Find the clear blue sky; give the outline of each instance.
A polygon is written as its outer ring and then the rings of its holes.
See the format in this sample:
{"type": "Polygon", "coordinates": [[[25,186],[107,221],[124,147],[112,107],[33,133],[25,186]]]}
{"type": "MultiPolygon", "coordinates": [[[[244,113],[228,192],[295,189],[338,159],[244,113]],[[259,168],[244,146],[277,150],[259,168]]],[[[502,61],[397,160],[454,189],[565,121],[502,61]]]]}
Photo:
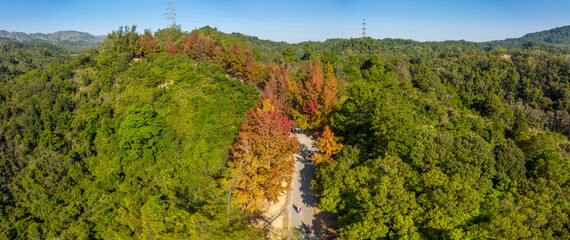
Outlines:
{"type": "MultiPolygon", "coordinates": [[[[456,40],[483,41],[519,37],[527,33],[550,29],[559,26],[570,25],[570,0],[543,0],[539,1],[519,0],[439,0],[413,1],[409,0],[367,1],[331,0],[327,1],[295,0],[258,0],[246,1],[214,0],[176,0],[173,4],[175,9],[176,21],[186,32],[207,25],[215,27],[224,32],[238,32],[276,41],[297,42],[310,40],[321,41],[331,38],[343,38],[360,37],[362,30],[362,19],[366,18],[368,36],[375,38],[400,38],[424,41],[456,40]]],[[[87,32],[97,35],[105,35],[123,25],[137,25],[139,32],[148,29],[155,31],[168,25],[166,18],[167,0],[63,0],[59,1],[37,0],[0,0],[0,30],[49,33],[61,30],[75,30],[87,32]]]]}

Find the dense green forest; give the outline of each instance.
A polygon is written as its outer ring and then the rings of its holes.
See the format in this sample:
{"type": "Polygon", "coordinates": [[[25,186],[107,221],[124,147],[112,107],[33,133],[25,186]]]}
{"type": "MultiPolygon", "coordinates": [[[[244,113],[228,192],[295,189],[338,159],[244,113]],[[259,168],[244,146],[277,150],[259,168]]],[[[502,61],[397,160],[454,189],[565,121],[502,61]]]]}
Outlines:
{"type": "Polygon", "coordinates": [[[348,84],[344,100],[330,119],[330,123],[345,147],[336,160],[322,165],[317,171],[316,191],[323,209],[339,214],[340,237],[351,239],[403,238],[454,239],[484,239],[489,238],[512,239],[530,238],[539,239],[568,239],[568,192],[567,183],[570,172],[568,132],[568,96],[561,92],[569,90],[567,65],[548,55],[532,53],[512,53],[511,58],[504,58],[492,52],[461,52],[451,55],[441,54],[426,62],[414,59],[404,73],[395,64],[382,62],[374,55],[355,64],[361,75],[348,84]]]}
{"type": "Polygon", "coordinates": [[[265,231],[251,227],[252,220],[260,217],[258,202],[275,199],[286,191],[280,183],[288,181],[291,171],[290,155],[299,151],[295,138],[289,136],[292,125],[313,131],[321,152],[315,154],[316,176],[313,186],[319,209],[338,214],[337,238],[345,239],[570,239],[570,186],[570,64],[567,47],[538,39],[536,44],[514,43],[489,44],[460,41],[429,42],[395,39],[332,39],[324,42],[278,43],[238,34],[225,34],[210,26],[184,33],[179,26],[140,34],[133,25],[110,33],[100,47],[79,54],[45,43],[3,43],[0,48],[0,239],[260,239],[269,237],[265,231]]]}

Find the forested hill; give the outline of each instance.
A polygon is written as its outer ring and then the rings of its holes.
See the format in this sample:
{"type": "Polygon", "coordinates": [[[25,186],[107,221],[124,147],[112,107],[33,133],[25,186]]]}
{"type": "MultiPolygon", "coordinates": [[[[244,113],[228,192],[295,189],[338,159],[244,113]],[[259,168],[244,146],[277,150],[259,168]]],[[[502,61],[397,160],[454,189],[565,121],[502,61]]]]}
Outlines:
{"type": "Polygon", "coordinates": [[[566,26],[544,31],[527,34],[520,38],[514,38],[485,42],[471,42],[462,40],[456,41],[433,41],[422,42],[406,39],[393,39],[389,38],[381,39],[363,38],[339,39],[331,39],[321,42],[310,41],[293,44],[289,44],[282,42],[274,42],[266,40],[261,40],[256,37],[246,36],[238,33],[228,34],[237,39],[241,39],[240,42],[245,43],[253,49],[262,53],[263,60],[274,59],[280,56],[282,51],[288,46],[294,48],[296,58],[301,58],[306,59],[311,53],[322,54],[327,57],[346,57],[357,53],[364,54],[374,54],[400,56],[406,55],[409,56],[424,52],[447,52],[471,50],[492,50],[500,47],[508,49],[533,50],[540,50],[555,54],[570,54],[570,26],[566,26]]]}
{"type": "Polygon", "coordinates": [[[561,48],[570,48],[570,26],[563,26],[547,30],[533,33],[529,33],[519,38],[510,38],[503,40],[498,40],[485,43],[490,46],[498,45],[501,46],[523,46],[530,47],[534,45],[552,45],[561,48]]]}

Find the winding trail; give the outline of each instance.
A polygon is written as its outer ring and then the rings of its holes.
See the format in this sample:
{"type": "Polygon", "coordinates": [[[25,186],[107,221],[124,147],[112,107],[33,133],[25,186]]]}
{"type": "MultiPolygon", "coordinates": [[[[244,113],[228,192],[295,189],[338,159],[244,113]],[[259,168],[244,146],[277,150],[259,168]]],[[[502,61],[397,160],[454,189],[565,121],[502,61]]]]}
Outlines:
{"type": "Polygon", "coordinates": [[[297,228],[303,235],[303,239],[317,239],[314,233],[315,219],[315,210],[316,212],[314,201],[315,200],[312,189],[311,180],[315,180],[314,167],[314,163],[307,158],[312,156],[313,152],[317,150],[316,143],[310,136],[310,132],[298,130],[296,132],[300,145],[300,154],[295,154],[295,170],[293,175],[291,197],[291,202],[287,209],[289,218],[289,228],[297,228]],[[300,213],[296,212],[298,207],[302,207],[300,213]]]}

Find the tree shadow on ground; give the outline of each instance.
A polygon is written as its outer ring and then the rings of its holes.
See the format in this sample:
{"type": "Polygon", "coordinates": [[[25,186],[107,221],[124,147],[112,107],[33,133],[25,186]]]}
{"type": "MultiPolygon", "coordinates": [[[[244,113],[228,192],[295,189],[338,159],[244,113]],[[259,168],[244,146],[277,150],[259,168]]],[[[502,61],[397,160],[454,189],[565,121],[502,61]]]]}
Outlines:
{"type": "Polygon", "coordinates": [[[336,239],[336,231],[339,227],[335,224],[338,218],[338,214],[321,211],[314,215],[313,223],[312,227],[313,233],[316,239],[336,239]]]}
{"type": "Polygon", "coordinates": [[[309,161],[309,162],[303,165],[304,166],[300,171],[300,187],[301,197],[303,201],[304,204],[308,206],[314,206],[313,197],[313,191],[311,183],[311,181],[315,179],[314,172],[314,168],[313,163],[309,161]]]}
{"type": "Polygon", "coordinates": [[[299,155],[295,156],[298,158],[296,160],[304,164],[306,164],[312,162],[312,161],[308,159],[308,158],[312,156],[313,153],[312,152],[305,144],[300,144],[300,151],[299,155]]]}
{"type": "Polygon", "coordinates": [[[314,240],[319,239],[314,235],[313,226],[307,224],[303,222],[302,222],[300,227],[298,229],[301,234],[301,237],[297,239],[304,240],[314,240]]]}

